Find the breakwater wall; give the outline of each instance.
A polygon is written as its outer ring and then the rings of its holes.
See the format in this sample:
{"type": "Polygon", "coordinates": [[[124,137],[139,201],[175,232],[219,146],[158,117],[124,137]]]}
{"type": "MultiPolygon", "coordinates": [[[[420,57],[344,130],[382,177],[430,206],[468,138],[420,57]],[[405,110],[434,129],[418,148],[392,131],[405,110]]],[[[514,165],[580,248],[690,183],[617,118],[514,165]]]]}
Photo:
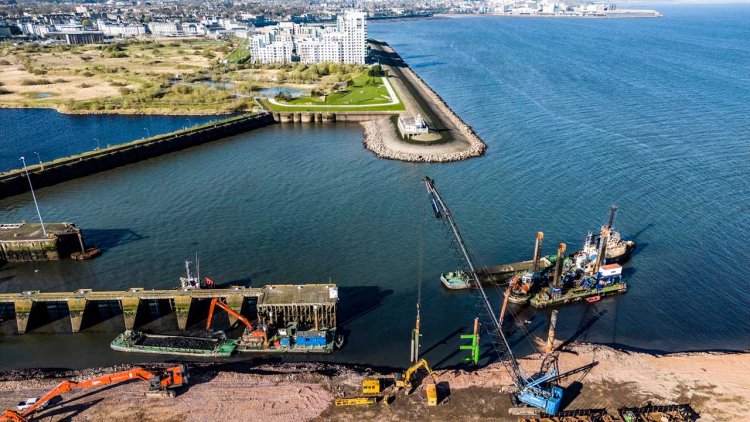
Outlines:
{"type": "Polygon", "coordinates": [[[382,112],[374,111],[352,112],[286,112],[274,111],[272,113],[274,121],[283,123],[296,122],[306,123],[323,122],[360,122],[371,121],[385,118],[390,116],[400,114],[397,112],[382,112]]]}
{"type": "MultiPolygon", "coordinates": [[[[28,166],[28,172],[34,186],[38,188],[52,185],[143,160],[238,134],[275,123],[273,115],[265,113],[238,116],[170,133],[152,137],[59,159],[44,163],[28,166]]],[[[23,168],[6,172],[0,174],[0,199],[29,191],[29,185],[23,168]]]]}

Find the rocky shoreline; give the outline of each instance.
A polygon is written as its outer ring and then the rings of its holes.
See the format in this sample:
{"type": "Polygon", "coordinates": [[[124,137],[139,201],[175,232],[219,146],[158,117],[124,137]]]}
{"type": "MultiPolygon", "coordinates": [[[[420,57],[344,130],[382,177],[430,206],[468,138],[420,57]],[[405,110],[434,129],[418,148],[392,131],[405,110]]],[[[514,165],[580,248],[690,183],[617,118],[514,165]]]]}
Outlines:
{"type": "MultiPolygon", "coordinates": [[[[382,158],[410,162],[429,162],[442,163],[460,161],[481,156],[485,153],[487,146],[476,134],[473,129],[458,116],[453,111],[440,96],[409,67],[405,66],[397,69],[401,77],[398,85],[411,85],[425,101],[431,105],[438,119],[442,119],[450,138],[445,142],[421,145],[417,143],[404,142],[400,137],[398,128],[391,122],[390,118],[363,122],[364,132],[363,146],[375,154],[378,158],[382,158]]],[[[409,108],[408,104],[415,102],[405,101],[408,110],[412,113],[419,112],[409,108]]],[[[402,98],[410,94],[401,91],[402,98]]]]}

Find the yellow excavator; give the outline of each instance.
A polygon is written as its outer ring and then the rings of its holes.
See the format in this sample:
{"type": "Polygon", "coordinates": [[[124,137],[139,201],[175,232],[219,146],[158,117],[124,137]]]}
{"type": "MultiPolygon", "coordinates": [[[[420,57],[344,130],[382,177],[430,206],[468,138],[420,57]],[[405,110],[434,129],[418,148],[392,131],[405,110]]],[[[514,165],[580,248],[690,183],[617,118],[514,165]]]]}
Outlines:
{"type": "Polygon", "coordinates": [[[410,389],[414,386],[414,376],[419,369],[424,368],[431,380],[425,383],[425,388],[428,406],[436,406],[438,402],[436,382],[433,372],[425,359],[422,359],[407,369],[402,376],[396,378],[395,383],[396,390],[397,389],[405,388],[410,389]]]}

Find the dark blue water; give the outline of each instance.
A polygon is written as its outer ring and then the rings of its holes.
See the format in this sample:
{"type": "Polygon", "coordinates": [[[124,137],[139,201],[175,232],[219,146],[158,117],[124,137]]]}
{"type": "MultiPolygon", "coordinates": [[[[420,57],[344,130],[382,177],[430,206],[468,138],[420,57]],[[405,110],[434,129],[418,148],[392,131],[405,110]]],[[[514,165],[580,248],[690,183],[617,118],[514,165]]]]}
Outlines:
{"type": "Polygon", "coordinates": [[[203,123],[219,118],[214,116],[141,116],[91,115],[64,115],[48,109],[2,109],[0,113],[0,172],[22,167],[18,157],[25,156],[27,164],[31,165],[43,161],[47,161],[91,150],[134,140],[140,138],[168,132],[203,123]]]}
{"type": "MultiPolygon", "coordinates": [[[[408,341],[414,317],[421,239],[425,247],[422,293],[423,352],[437,367],[460,362],[458,334],[469,331],[476,311],[469,295],[444,291],[437,280],[439,273],[453,268],[455,261],[436,224],[428,218],[420,236],[425,200],[421,177],[433,176],[481,263],[492,264],[530,258],[536,230],[544,230],[547,254],[558,241],[578,247],[586,233],[604,223],[610,202],[619,204],[618,229],[639,242],[639,250],[625,270],[632,289],[624,296],[561,309],[558,335],[562,339],[606,343],[657,351],[746,349],[750,346],[749,293],[743,270],[750,236],[750,54],[750,6],[667,6],[663,18],[610,20],[468,18],[371,24],[370,35],[390,42],[414,68],[490,145],[485,157],[446,165],[409,164],[377,159],[361,147],[362,129],[352,125],[279,125],[40,190],[38,195],[47,220],[74,220],[106,253],[94,261],[12,265],[0,269],[0,291],[174,287],[184,259],[199,251],[202,272],[216,280],[250,284],[336,282],[341,286],[340,321],[349,335],[345,349],[331,358],[342,361],[404,366],[408,360],[408,341]]],[[[0,324],[1,367],[88,366],[138,359],[108,351],[108,343],[123,326],[117,317],[96,324],[77,335],[67,335],[65,318],[38,327],[32,334],[15,337],[13,320],[0,324]]],[[[34,209],[27,194],[0,201],[2,221],[33,219],[34,209]]],[[[546,330],[546,312],[520,310],[533,337],[546,330]]],[[[3,136],[3,148],[19,148],[26,138],[11,127],[11,137],[3,136]]],[[[530,342],[517,330],[510,339],[521,355],[531,350],[530,342]]],[[[156,321],[166,328],[177,326],[171,313],[156,321]]],[[[123,128],[131,136],[140,137],[141,123],[123,128]]]]}

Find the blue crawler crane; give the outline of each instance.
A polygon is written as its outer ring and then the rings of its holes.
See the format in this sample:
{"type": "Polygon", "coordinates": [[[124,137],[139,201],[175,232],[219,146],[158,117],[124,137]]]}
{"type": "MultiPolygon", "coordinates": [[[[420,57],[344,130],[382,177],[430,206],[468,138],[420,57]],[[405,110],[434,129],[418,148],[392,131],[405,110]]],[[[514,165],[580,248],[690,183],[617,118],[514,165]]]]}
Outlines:
{"type": "Polygon", "coordinates": [[[436,188],[432,179],[425,177],[423,181],[427,190],[432,208],[436,219],[444,221],[445,230],[455,238],[453,244],[459,250],[468,268],[472,290],[481,304],[479,308],[482,312],[480,317],[492,343],[493,347],[499,356],[506,355],[510,373],[513,377],[516,388],[515,398],[519,401],[528,405],[542,410],[549,415],[553,415],[559,412],[563,395],[563,389],[559,386],[554,384],[554,380],[558,378],[557,373],[554,369],[548,372],[534,375],[527,375],[518,363],[503,332],[497,318],[477,275],[474,265],[461,234],[448,208],[436,188]]]}

